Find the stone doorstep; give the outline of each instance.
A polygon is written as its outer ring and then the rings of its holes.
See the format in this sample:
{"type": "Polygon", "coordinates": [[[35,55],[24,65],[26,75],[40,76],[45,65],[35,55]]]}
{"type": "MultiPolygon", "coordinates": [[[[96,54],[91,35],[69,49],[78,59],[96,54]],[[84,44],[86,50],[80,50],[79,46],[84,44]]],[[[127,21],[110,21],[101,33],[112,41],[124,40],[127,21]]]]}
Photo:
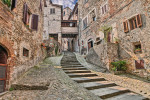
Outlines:
{"type": "Polygon", "coordinates": [[[5,91],[5,92],[0,93],[0,97],[1,97],[7,94],[8,92],[9,94],[9,91],[5,91]]]}
{"type": "Polygon", "coordinates": [[[18,84],[14,84],[10,87],[14,90],[48,90],[48,85],[43,86],[29,85],[18,84]]]}

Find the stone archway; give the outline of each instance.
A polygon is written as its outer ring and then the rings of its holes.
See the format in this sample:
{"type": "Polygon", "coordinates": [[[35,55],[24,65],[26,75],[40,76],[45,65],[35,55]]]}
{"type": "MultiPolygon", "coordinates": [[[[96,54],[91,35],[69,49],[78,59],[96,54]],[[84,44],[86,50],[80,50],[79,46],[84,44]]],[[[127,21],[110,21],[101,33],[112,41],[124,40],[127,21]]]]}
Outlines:
{"type": "Polygon", "coordinates": [[[6,50],[6,49],[1,46],[0,47],[0,93],[5,91],[6,86],[7,74],[7,67],[8,65],[7,64],[8,54],[6,50]]]}

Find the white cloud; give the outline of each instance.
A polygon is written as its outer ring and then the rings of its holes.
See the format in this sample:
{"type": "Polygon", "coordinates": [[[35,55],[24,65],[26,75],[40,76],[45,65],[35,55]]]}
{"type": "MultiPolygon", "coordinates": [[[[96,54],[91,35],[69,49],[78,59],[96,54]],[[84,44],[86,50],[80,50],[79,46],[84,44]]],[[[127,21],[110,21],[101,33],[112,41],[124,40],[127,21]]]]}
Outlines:
{"type": "Polygon", "coordinates": [[[74,4],[76,0],[52,0],[54,4],[64,5],[62,6],[67,7],[71,7],[69,8],[73,9],[75,4],[74,4]]]}

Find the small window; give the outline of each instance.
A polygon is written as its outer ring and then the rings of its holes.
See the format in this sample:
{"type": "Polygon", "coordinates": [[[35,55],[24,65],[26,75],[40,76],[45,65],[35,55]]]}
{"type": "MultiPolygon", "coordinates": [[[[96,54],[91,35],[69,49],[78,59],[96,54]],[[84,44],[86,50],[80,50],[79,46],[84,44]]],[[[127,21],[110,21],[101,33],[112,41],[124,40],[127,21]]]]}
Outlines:
{"type": "Polygon", "coordinates": [[[51,8],[50,10],[50,14],[55,14],[55,8],[51,8]]]}
{"type": "Polygon", "coordinates": [[[85,29],[87,26],[87,16],[83,21],[83,28],[85,29]]]}
{"type": "Polygon", "coordinates": [[[101,11],[102,15],[108,12],[108,5],[106,4],[101,7],[101,11]]]}
{"type": "Polygon", "coordinates": [[[38,15],[34,14],[31,13],[26,3],[24,5],[23,17],[23,21],[27,28],[33,29],[36,30],[38,29],[38,17],[39,19],[38,15]]]}
{"type": "Polygon", "coordinates": [[[144,69],[144,60],[135,60],[135,65],[136,69],[144,69]]]}
{"type": "Polygon", "coordinates": [[[88,1],[89,0],[84,0],[84,4],[86,4],[88,1]]]}
{"type": "Polygon", "coordinates": [[[12,9],[16,8],[17,0],[12,0],[11,10],[14,10],[12,9]]]}
{"type": "Polygon", "coordinates": [[[28,57],[29,57],[29,50],[28,50],[25,48],[23,48],[23,56],[28,57]]]}
{"type": "Polygon", "coordinates": [[[65,16],[65,10],[63,15],[65,16]]]}
{"type": "Polygon", "coordinates": [[[141,43],[139,41],[138,43],[134,43],[134,53],[137,54],[142,53],[141,43]]]}

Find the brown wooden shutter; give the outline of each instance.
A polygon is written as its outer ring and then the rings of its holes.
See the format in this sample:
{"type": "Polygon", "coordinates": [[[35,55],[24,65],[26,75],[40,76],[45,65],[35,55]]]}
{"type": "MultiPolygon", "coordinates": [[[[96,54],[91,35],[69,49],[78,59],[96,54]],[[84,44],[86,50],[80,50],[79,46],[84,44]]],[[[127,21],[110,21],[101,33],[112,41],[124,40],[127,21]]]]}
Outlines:
{"type": "Polygon", "coordinates": [[[129,32],[128,23],[128,21],[124,21],[126,22],[123,22],[124,28],[124,32],[126,32],[124,33],[129,32]]]}
{"type": "Polygon", "coordinates": [[[40,3],[39,10],[42,11],[42,4],[41,0],[40,1],[40,3]]]}
{"type": "Polygon", "coordinates": [[[32,14],[32,20],[31,25],[31,29],[38,30],[38,20],[39,16],[34,14],[32,14]]]}
{"type": "Polygon", "coordinates": [[[104,14],[104,7],[102,7],[102,14],[104,14]]]}
{"type": "Polygon", "coordinates": [[[136,60],[135,63],[136,69],[144,69],[144,60],[136,60]]]}
{"type": "Polygon", "coordinates": [[[139,13],[136,17],[137,27],[141,27],[142,25],[142,19],[140,14],[139,13]]]}
{"type": "Polygon", "coordinates": [[[28,7],[26,3],[25,2],[23,9],[23,21],[26,25],[27,23],[27,17],[28,13],[27,15],[28,11],[28,7]]]}

